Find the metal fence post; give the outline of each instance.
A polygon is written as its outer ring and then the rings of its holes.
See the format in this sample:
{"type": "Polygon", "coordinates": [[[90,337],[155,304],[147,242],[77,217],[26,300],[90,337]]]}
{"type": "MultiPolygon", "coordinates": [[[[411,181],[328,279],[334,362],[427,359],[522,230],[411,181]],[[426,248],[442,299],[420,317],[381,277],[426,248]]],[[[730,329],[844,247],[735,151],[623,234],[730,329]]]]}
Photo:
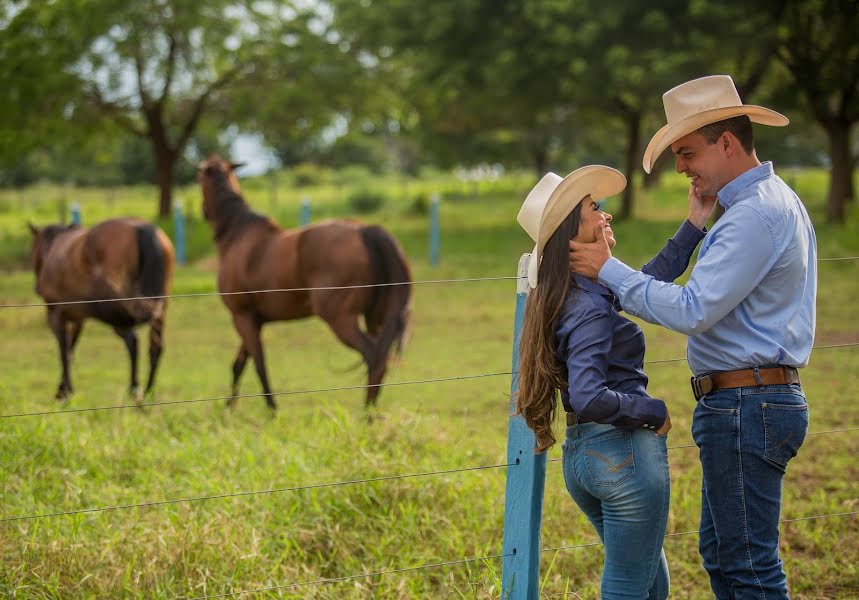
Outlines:
{"type": "Polygon", "coordinates": [[[184,265],[186,261],[186,250],[185,219],[181,200],[177,198],[174,204],[173,210],[174,222],[174,239],[176,256],[176,260],[179,265],[184,265]]]}
{"type": "Polygon", "coordinates": [[[310,200],[307,196],[301,198],[300,219],[300,226],[307,226],[310,222],[310,210],[311,212],[310,204],[310,200]]]}
{"type": "Polygon", "coordinates": [[[513,348],[510,417],[509,421],[507,459],[508,465],[506,479],[504,526],[503,539],[502,590],[501,597],[506,600],[535,600],[539,599],[540,530],[546,467],[546,453],[534,454],[535,436],[521,415],[512,416],[515,411],[515,393],[518,388],[519,342],[529,290],[527,278],[527,271],[530,254],[525,254],[519,259],[513,348]]]}
{"type": "Polygon", "coordinates": [[[80,226],[82,222],[80,205],[77,201],[71,203],[71,224],[80,226]]]}
{"type": "Polygon", "coordinates": [[[430,209],[430,242],[429,261],[431,266],[437,266],[439,262],[440,244],[440,197],[438,193],[433,193],[431,198],[430,209]]]}

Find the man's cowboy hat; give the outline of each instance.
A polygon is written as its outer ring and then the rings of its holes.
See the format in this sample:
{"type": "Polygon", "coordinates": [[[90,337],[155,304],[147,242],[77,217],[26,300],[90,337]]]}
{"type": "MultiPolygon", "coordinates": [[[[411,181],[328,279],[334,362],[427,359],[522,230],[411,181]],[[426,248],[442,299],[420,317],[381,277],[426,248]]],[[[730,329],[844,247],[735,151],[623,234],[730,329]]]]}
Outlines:
{"type": "Polygon", "coordinates": [[[563,178],[552,172],[546,174],[529,193],[518,214],[517,221],[536,243],[528,268],[528,280],[531,288],[535,288],[537,284],[539,266],[545,244],[561,223],[588,194],[595,200],[614,195],[622,191],[626,186],[626,178],[621,172],[606,166],[592,165],[579,168],[563,178]]]}
{"type": "Polygon", "coordinates": [[[731,77],[726,75],[717,75],[699,78],[679,85],[663,94],[663,101],[667,122],[651,139],[644,153],[643,160],[643,169],[650,174],[654,162],[664,150],[679,139],[706,125],[740,115],[747,115],[752,122],[774,126],[785,126],[790,122],[784,115],[763,107],[743,104],[731,77]]]}

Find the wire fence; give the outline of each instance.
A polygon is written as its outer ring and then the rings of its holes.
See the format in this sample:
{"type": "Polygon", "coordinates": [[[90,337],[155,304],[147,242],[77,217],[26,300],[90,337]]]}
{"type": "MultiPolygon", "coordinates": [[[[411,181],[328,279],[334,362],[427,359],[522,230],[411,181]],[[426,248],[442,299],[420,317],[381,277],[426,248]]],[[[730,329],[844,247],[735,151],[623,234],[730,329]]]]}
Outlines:
{"type": "MultiPolygon", "coordinates": [[[[145,402],[126,404],[76,408],[63,408],[58,410],[40,411],[18,413],[0,414],[0,420],[7,419],[54,415],[67,415],[103,411],[134,409],[143,409],[153,407],[182,405],[258,397],[265,394],[259,393],[250,393],[231,396],[216,396],[191,399],[185,399],[155,402],[145,402]]],[[[274,397],[297,395],[307,395],[354,390],[364,390],[377,387],[393,387],[468,380],[514,375],[512,371],[495,372],[425,379],[397,382],[391,382],[376,384],[361,384],[349,386],[295,390],[274,391],[267,395],[274,397]]],[[[859,346],[859,342],[823,345],[812,347],[816,350],[833,349],[859,346]]],[[[645,365],[685,362],[685,357],[645,361],[645,365]]]]}
{"type": "MultiPolygon", "coordinates": [[[[210,600],[235,596],[243,594],[258,594],[266,592],[280,591],[316,585],[329,584],[406,572],[410,572],[478,562],[483,562],[505,558],[514,555],[514,553],[505,553],[425,564],[409,567],[380,570],[338,577],[317,579],[308,581],[258,588],[239,590],[203,596],[188,597],[184,600],[210,600]]],[[[859,511],[848,512],[818,515],[780,520],[781,525],[793,522],[859,515],[859,511]]],[[[540,553],[554,552],[597,547],[602,543],[598,541],[579,544],[542,548],[540,553]]],[[[666,534],[666,539],[698,534],[696,530],[666,534]]]]}
{"type": "MultiPolygon", "coordinates": [[[[223,499],[258,496],[390,481],[513,468],[519,463],[515,462],[475,466],[299,485],[181,498],[159,500],[36,514],[0,517],[0,523],[6,523],[135,509],[142,509],[223,499]]],[[[59,302],[39,303],[3,304],[0,308],[19,308],[157,299],[165,299],[264,293],[278,293],[377,287],[395,285],[412,285],[509,280],[517,280],[517,276],[502,276],[455,279],[442,279],[384,284],[270,289],[240,292],[208,292],[59,302]]],[[[496,560],[510,556],[509,554],[493,554],[484,556],[437,562],[414,566],[380,570],[339,577],[323,578],[302,582],[195,597],[188,600],[202,600],[298,588],[408,572],[496,560]]],[[[0,415],[0,419],[4,419],[78,413],[199,403],[260,396],[259,393],[119,405],[7,414],[0,415]]],[[[377,384],[388,387],[459,381],[514,375],[511,371],[486,373],[377,384]]],[[[377,386],[367,385],[354,385],[325,388],[272,392],[271,396],[303,395],[362,389],[377,386]]],[[[784,519],[781,523],[853,516],[859,511],[848,512],[784,519]]],[[[599,546],[600,541],[580,544],[543,548],[541,552],[554,552],[599,546]]],[[[808,436],[826,435],[858,431],[859,426],[812,432],[808,436]]],[[[858,342],[815,346],[815,350],[855,347],[859,346],[858,342]]],[[[647,361],[649,365],[681,362],[687,360],[682,357],[647,361]]],[[[822,262],[857,260],[859,256],[818,259],[822,262]]],[[[667,534],[667,538],[696,534],[697,530],[667,534]]],[[[669,449],[692,448],[696,444],[672,445],[669,449]]],[[[563,460],[555,457],[547,462],[555,462],[563,460]]]]}
{"type": "MultiPolygon", "coordinates": [[[[76,300],[47,302],[0,304],[0,309],[26,308],[132,301],[210,297],[215,296],[219,297],[256,294],[302,292],[343,290],[399,286],[475,282],[514,280],[525,279],[515,276],[499,276],[447,279],[439,279],[342,286],[328,286],[279,288],[226,292],[215,291],[145,296],[134,296],[114,298],[76,300]]],[[[826,262],[859,260],[859,256],[820,258],[817,262],[826,262]]]]}

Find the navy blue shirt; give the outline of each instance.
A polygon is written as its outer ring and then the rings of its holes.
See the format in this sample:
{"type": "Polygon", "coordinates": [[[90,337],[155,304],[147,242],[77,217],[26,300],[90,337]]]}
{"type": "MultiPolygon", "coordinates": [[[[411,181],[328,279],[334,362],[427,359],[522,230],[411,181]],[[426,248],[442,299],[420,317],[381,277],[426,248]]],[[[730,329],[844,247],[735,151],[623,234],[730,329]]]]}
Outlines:
{"type": "MultiPolygon", "coordinates": [[[[647,394],[646,389],[648,379],[643,370],[645,342],[643,333],[638,325],[620,314],[620,305],[612,292],[601,284],[573,272],[574,285],[570,286],[556,332],[557,356],[566,365],[568,389],[560,392],[566,412],[574,411],[581,420],[615,425],[622,428],[647,427],[655,430],[665,422],[667,412],[664,402],[647,394]]],[[[660,281],[672,282],[687,269],[692,253],[705,234],[686,220],[656,257],[643,267],[641,271],[660,281]]]]}

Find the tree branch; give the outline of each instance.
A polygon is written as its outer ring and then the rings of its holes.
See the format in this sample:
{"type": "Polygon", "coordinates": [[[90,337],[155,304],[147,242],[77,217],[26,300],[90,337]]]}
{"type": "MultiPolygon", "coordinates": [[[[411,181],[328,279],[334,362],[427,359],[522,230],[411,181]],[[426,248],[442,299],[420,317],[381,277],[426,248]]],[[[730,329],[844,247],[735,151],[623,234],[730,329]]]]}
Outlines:
{"type": "Polygon", "coordinates": [[[185,123],[178,138],[174,149],[177,154],[181,152],[197,125],[207,102],[210,96],[230,83],[248,66],[244,64],[237,64],[227,71],[217,80],[211,84],[195,101],[189,117],[185,123]]]}
{"type": "Polygon", "coordinates": [[[173,33],[168,33],[169,43],[169,47],[166,62],[166,73],[163,88],[157,103],[159,106],[163,106],[167,98],[171,86],[175,71],[176,60],[177,42],[173,33]]]}
{"type": "Polygon", "coordinates": [[[148,132],[135,123],[128,115],[128,109],[120,104],[106,100],[101,91],[97,86],[93,85],[88,91],[88,95],[95,105],[99,109],[114,121],[118,125],[125,130],[139,137],[148,137],[148,132]]]}

